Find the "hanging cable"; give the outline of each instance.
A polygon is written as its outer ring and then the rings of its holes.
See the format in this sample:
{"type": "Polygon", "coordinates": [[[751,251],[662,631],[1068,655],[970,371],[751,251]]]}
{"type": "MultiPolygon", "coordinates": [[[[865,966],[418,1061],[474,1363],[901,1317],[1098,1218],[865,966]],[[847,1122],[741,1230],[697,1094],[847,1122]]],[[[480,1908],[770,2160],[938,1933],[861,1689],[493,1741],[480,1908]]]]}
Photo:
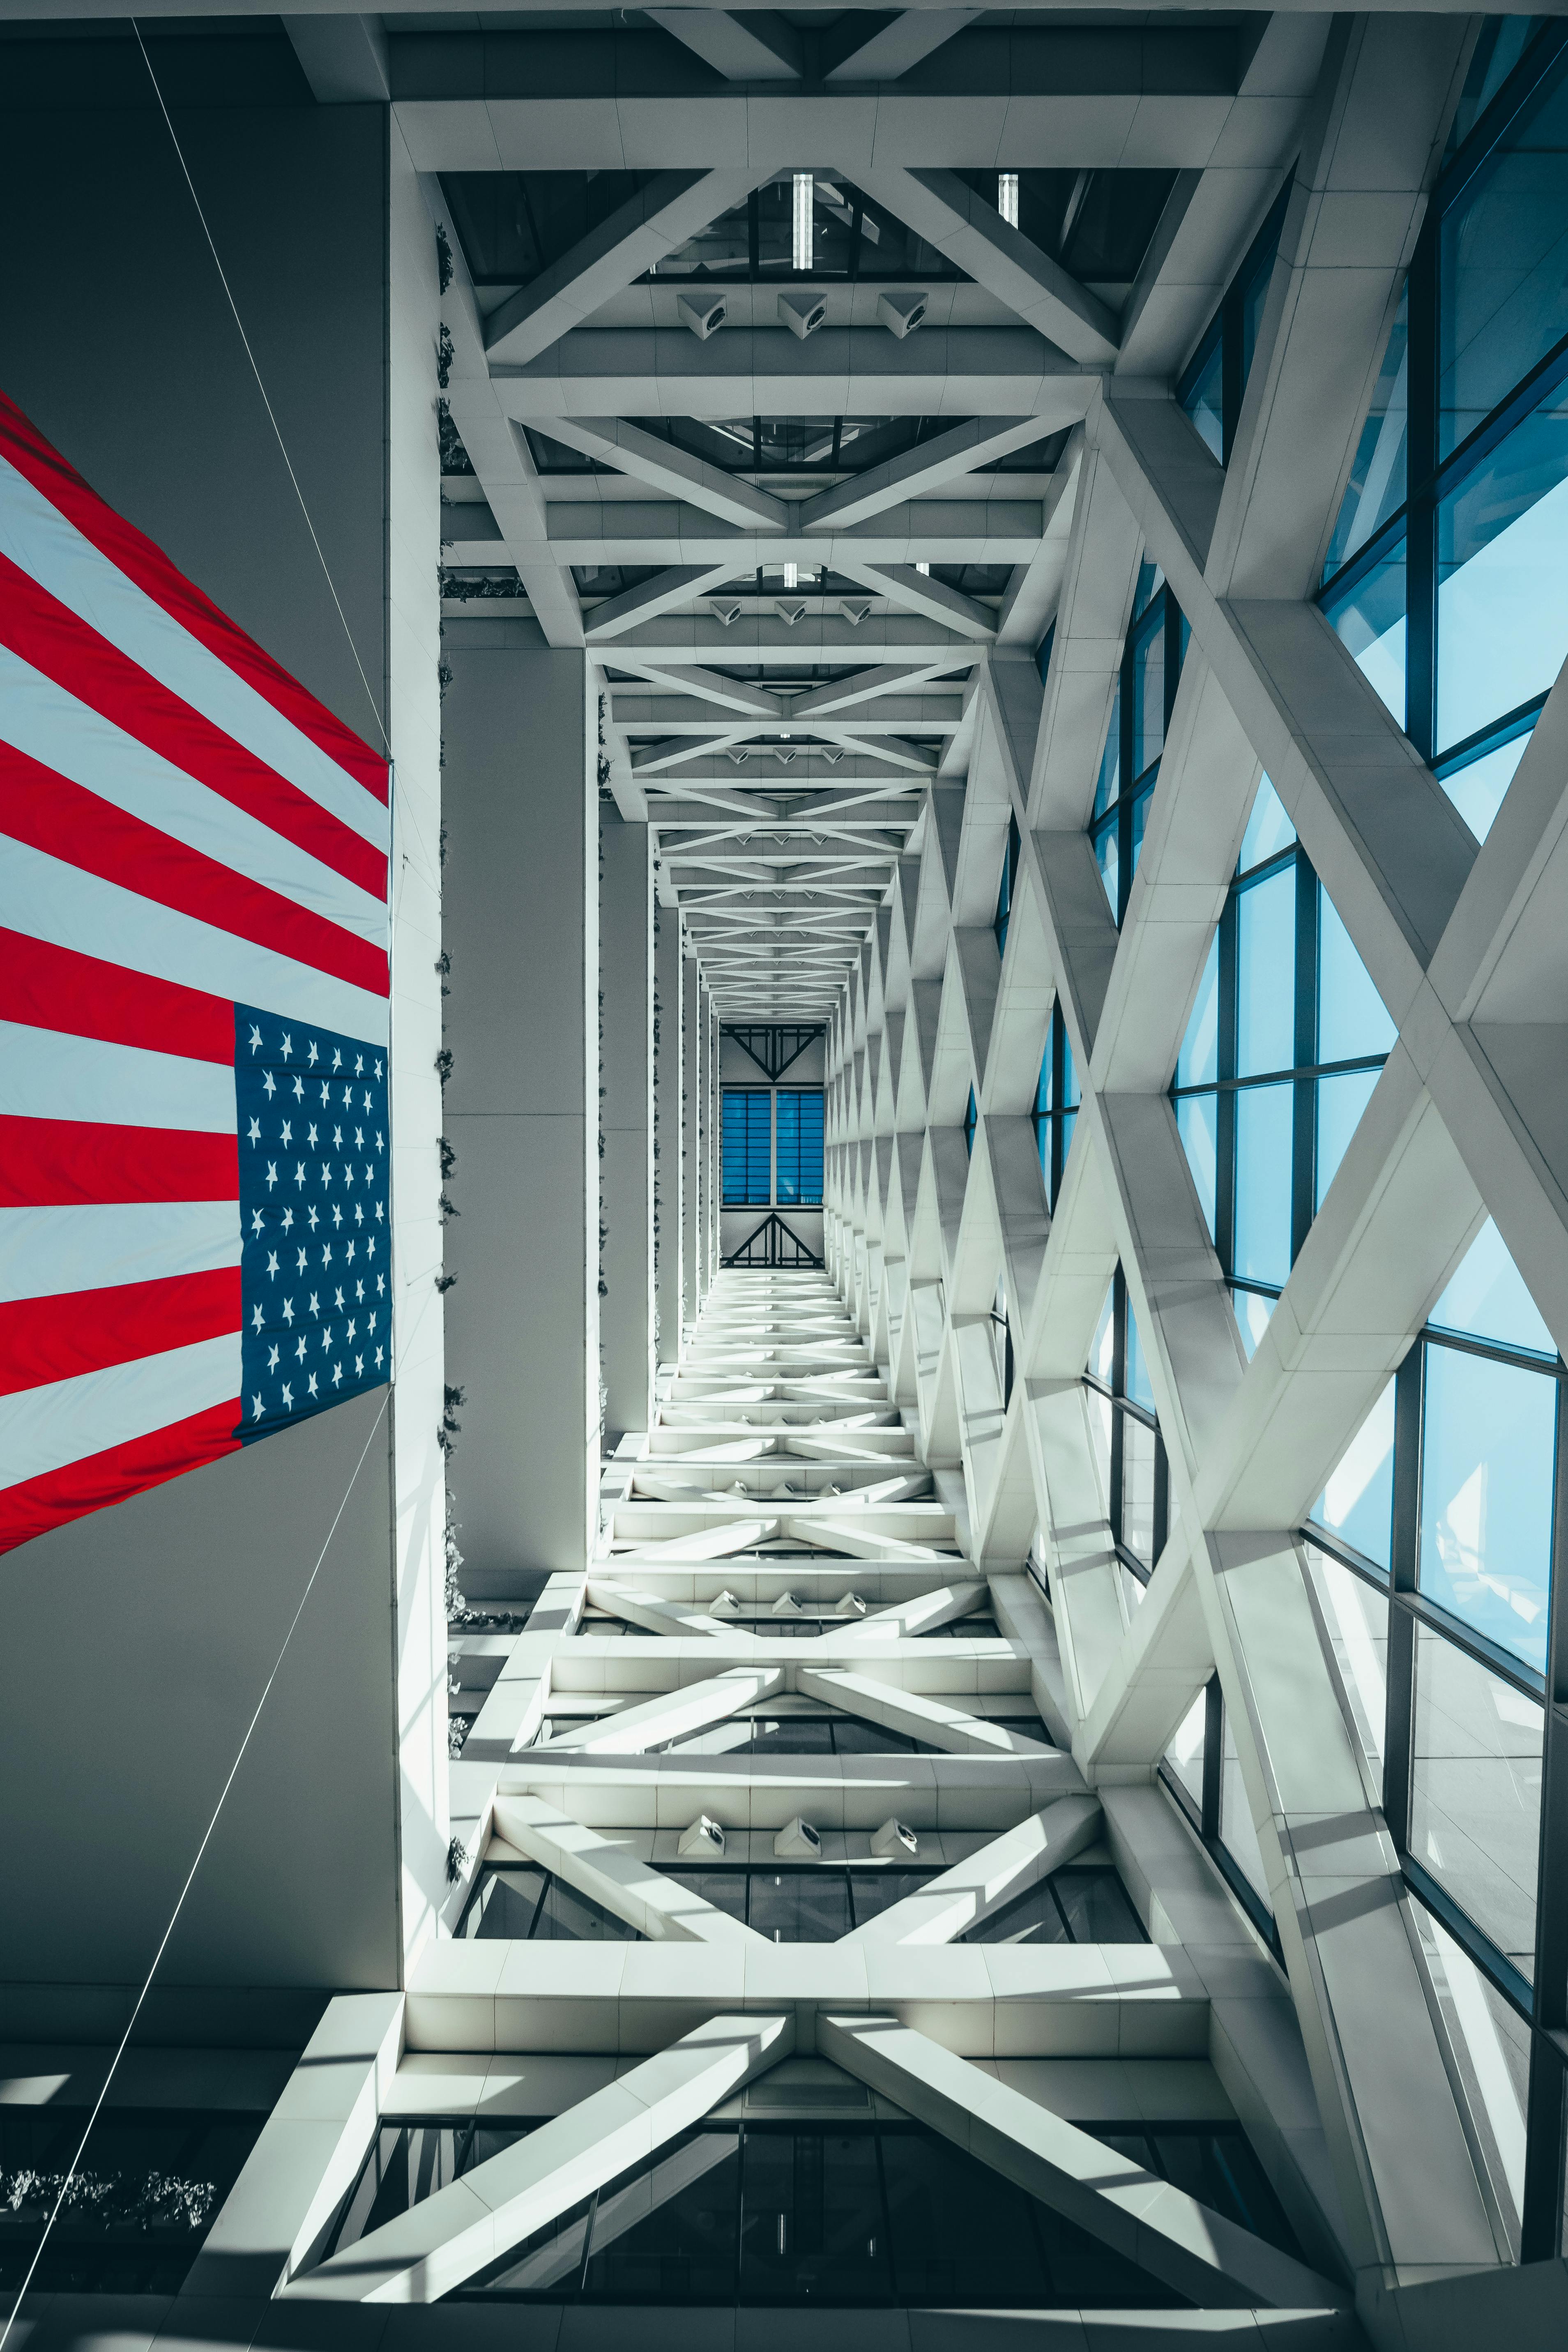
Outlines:
{"type": "Polygon", "coordinates": [[[373,691],[307,505],[218,252],[144,43],[137,19],[130,19],[159,105],[258,386],[370,705],[376,731],[390,759],[390,745],[373,691]]]}
{"type": "Polygon", "coordinates": [[[259,1696],[120,2041],[108,2067],[83,2134],[65,2176],[0,2337],[0,2352],[5,2345],[71,2186],[105,2099],[230,1791],[360,1472],[385,1413],[387,1397],[385,1393],[295,1610],[276,1660],[259,1696]]]}

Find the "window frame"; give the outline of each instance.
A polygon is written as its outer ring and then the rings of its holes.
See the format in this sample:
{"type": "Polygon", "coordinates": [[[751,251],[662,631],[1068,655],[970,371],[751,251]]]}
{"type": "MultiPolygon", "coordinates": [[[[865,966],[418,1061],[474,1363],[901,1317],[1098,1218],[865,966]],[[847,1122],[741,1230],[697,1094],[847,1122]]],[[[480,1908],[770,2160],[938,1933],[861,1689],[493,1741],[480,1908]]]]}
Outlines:
{"type": "Polygon", "coordinates": [[[1110,1386],[1087,1369],[1081,1378],[1084,1386],[1108,1402],[1111,1408],[1110,1446],[1107,1501],[1108,1521],[1117,1559],[1140,1583],[1146,1587],[1169,1538],[1169,1464],[1157,1412],[1137,1402],[1126,1393],[1128,1294],[1124,1272],[1119,1261],[1112,1278],[1112,1370],[1110,1386]],[[1152,1431],[1155,1439],[1152,1548],[1152,1559],[1147,1566],[1124,1540],[1124,1502],[1125,1416],[1152,1431]]]}
{"type": "Polygon", "coordinates": [[[1030,1118],[1049,1213],[1054,1216],[1082,1101],[1081,1088],[1058,995],[1053,1003],[1030,1118]],[[1071,1100],[1064,1099],[1070,1088],[1071,1100]]]}
{"type": "Polygon", "coordinates": [[[1180,376],[1176,394],[1178,404],[1191,415],[1191,403],[1217,351],[1221,355],[1221,466],[1229,466],[1250,366],[1243,347],[1247,308],[1260,280],[1272,274],[1294,180],[1294,170],[1287,176],[1249,248],[1180,376]]]}
{"type": "Polygon", "coordinates": [[[997,944],[999,957],[1004,960],[1016,890],[1017,870],[1021,854],[1021,835],[1016,814],[1010,814],[996,905],[992,927],[997,944]]]}
{"type": "MultiPolygon", "coordinates": [[[[1119,929],[1125,920],[1137,860],[1134,835],[1139,813],[1145,814],[1157,783],[1173,716],[1189,629],[1169,584],[1145,557],[1142,562],[1118,668],[1116,688],[1099,772],[1102,777],[1112,727],[1118,728],[1116,794],[1102,808],[1092,808],[1087,830],[1103,889],[1106,871],[1100,862],[1100,845],[1114,833],[1117,849],[1117,896],[1111,913],[1119,929]],[[1157,754],[1138,774],[1133,775],[1137,672],[1140,656],[1163,633],[1161,746],[1157,754]],[[1139,600],[1147,570],[1154,570],[1158,581],[1141,605],[1139,600]]],[[[1095,801],[1098,804],[1100,787],[1097,777],[1095,801]]]]}

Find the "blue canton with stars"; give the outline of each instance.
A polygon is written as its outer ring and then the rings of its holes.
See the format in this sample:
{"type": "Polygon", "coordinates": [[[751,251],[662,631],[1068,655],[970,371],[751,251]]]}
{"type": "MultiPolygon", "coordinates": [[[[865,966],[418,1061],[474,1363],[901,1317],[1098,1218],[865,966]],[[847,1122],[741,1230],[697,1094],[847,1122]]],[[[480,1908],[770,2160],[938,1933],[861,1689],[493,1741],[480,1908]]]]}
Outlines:
{"type": "Polygon", "coordinates": [[[250,1441],[387,1381],[391,1369],[388,1058],[385,1049],[322,1028],[282,1022],[274,1013],[236,1006],[236,1073],[242,1253],[242,1419],[234,1434],[250,1441]]]}

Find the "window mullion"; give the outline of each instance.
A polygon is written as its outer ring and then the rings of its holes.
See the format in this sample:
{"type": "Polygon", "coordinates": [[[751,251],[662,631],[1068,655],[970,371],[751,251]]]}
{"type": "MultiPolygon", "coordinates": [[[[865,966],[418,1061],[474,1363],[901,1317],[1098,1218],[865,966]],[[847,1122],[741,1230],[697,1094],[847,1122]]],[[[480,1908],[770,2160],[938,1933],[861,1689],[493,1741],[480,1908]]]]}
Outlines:
{"type": "Polygon", "coordinates": [[[1568,2028],[1568,1606],[1562,1592],[1560,1570],[1568,1559],[1568,1447],[1563,1390],[1558,1390],[1552,1573],[1543,1737],[1542,1809],[1538,1853],[1534,2006],[1527,2109],[1525,2179],[1521,2220],[1521,2260],[1554,2259],[1560,2251],[1564,2216],[1564,2134],[1568,2117],[1568,2070],[1558,2037],[1568,2028]]]}
{"type": "Polygon", "coordinates": [[[1406,733],[1422,758],[1429,762],[1435,752],[1436,657],[1436,509],[1432,484],[1437,458],[1438,371],[1436,292],[1440,222],[1430,214],[1410,269],[1408,282],[1408,477],[1410,492],[1406,529],[1406,733]]]}
{"type": "MultiPolygon", "coordinates": [[[[1227,1276],[1234,1271],[1236,1097],[1233,1087],[1222,1085],[1215,1100],[1216,1168],[1215,1191],[1215,1244],[1221,1265],[1227,1276]]],[[[1219,979],[1216,1031],[1216,1076],[1222,1081],[1233,1081],[1236,1074],[1237,993],[1237,898],[1234,887],[1228,895],[1219,927],[1219,979]]]]}
{"type": "Polygon", "coordinates": [[[1418,1340],[1407,1354],[1395,1378],[1395,1423],[1384,1758],[1384,1814],[1400,1858],[1407,1857],[1411,1812],[1416,1620],[1413,1611],[1399,1606],[1400,1595],[1414,1594],[1417,1584],[1422,1401],[1424,1350],[1418,1340]]]}
{"type": "Polygon", "coordinates": [[[1206,1841],[1219,1841],[1223,1759],[1224,1705],[1218,1672],[1212,1674],[1205,1692],[1205,1705],[1201,1832],[1206,1841]]]}
{"type": "MultiPolygon", "coordinates": [[[[1294,1054],[1297,1073],[1312,1067],[1317,1062],[1319,931],[1319,897],[1316,877],[1303,852],[1298,851],[1296,856],[1294,1054]]],[[[1293,1089],[1291,1241],[1292,1265],[1304,1244],[1315,1210],[1316,1111],[1317,1086],[1312,1076],[1297,1075],[1293,1089]]]]}

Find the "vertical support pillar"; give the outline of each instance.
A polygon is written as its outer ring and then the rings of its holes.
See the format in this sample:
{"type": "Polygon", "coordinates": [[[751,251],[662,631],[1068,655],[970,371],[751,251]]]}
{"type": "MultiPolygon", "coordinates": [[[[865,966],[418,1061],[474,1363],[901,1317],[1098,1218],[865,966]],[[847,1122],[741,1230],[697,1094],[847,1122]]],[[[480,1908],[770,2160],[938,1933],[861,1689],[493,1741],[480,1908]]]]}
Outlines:
{"type": "Polygon", "coordinates": [[[446,646],[454,676],[445,709],[446,935],[452,960],[446,1038],[454,1056],[446,1098],[446,1128],[458,1156],[451,1191],[460,1215],[447,1229],[447,1265],[459,1278],[447,1299],[447,1379],[466,1391],[452,1478],[460,1496],[465,1590],[471,1600],[532,1597],[550,1572],[581,1570],[596,1528],[599,1418],[598,1280],[598,827],[593,684],[582,652],[531,648],[450,624],[446,646]]]}
{"type": "Polygon", "coordinates": [[[600,1216],[606,1232],[602,1246],[601,1352],[606,1392],[606,1435],[647,1428],[652,1418],[654,1305],[652,1160],[652,1034],[654,978],[651,844],[647,824],[623,823],[606,808],[600,818],[602,845],[600,952],[602,1006],[600,1216]]]}
{"type": "Polygon", "coordinates": [[[682,982],[683,963],[680,917],[675,906],[663,906],[658,912],[655,960],[658,1036],[656,1058],[658,1234],[657,1262],[658,1356],[660,1368],[673,1366],[679,1358],[683,1312],[683,1188],[681,1092],[683,1060],[682,982]]]}
{"type": "Polygon", "coordinates": [[[686,1321],[695,1320],[702,1297],[700,1235],[701,1195],[700,1173],[701,994],[699,967],[694,956],[688,951],[681,963],[682,1042],[682,1116],[681,1122],[683,1176],[682,1230],[682,1299],[686,1321]]]}

